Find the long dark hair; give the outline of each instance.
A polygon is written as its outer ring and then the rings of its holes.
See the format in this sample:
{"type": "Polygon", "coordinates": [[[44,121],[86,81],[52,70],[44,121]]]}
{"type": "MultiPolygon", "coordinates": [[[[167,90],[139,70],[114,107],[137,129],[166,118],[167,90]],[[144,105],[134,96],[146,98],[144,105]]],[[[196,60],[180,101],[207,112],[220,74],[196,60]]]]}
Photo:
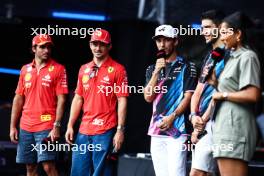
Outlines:
{"type": "Polygon", "coordinates": [[[257,46],[258,44],[255,42],[258,40],[254,40],[257,38],[256,33],[256,26],[253,20],[251,19],[243,13],[239,11],[236,12],[224,18],[223,21],[224,22],[228,25],[228,27],[233,29],[233,32],[241,31],[241,42],[243,47],[250,48],[250,49],[255,51],[258,55],[257,46]]]}

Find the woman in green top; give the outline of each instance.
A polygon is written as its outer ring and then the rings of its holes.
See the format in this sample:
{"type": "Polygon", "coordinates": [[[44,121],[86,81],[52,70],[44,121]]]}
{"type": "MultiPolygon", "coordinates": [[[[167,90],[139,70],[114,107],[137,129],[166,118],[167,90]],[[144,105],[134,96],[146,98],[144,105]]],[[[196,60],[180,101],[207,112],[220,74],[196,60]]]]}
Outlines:
{"type": "Polygon", "coordinates": [[[248,47],[247,36],[247,31],[253,24],[248,17],[240,12],[235,12],[224,19],[221,25],[221,38],[225,45],[225,47],[231,51],[230,57],[227,62],[223,71],[219,78],[217,86],[218,90],[213,96],[213,100],[219,105],[220,105],[216,113],[215,124],[213,131],[213,154],[217,161],[221,175],[228,176],[246,176],[248,169],[248,162],[251,158],[255,150],[256,140],[256,130],[254,110],[254,105],[260,97],[260,64],[256,53],[252,49],[248,47]]]}

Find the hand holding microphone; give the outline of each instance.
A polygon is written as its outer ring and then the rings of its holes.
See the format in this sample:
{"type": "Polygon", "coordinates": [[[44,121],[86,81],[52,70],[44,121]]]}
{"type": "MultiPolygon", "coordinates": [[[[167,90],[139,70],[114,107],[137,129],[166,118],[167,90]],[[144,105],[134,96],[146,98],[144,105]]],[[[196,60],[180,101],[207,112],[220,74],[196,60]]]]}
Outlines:
{"type": "Polygon", "coordinates": [[[201,84],[202,83],[205,83],[212,74],[215,67],[217,63],[221,61],[224,57],[225,52],[224,49],[218,47],[216,48],[212,51],[210,55],[212,56],[210,56],[211,60],[210,58],[206,63],[206,66],[204,67],[202,75],[200,79],[201,84]]]}
{"type": "Polygon", "coordinates": [[[165,73],[166,61],[165,62],[166,52],[163,50],[159,50],[157,54],[156,55],[156,59],[157,59],[155,67],[154,73],[158,73],[160,72],[163,78],[165,77],[165,73]]]}

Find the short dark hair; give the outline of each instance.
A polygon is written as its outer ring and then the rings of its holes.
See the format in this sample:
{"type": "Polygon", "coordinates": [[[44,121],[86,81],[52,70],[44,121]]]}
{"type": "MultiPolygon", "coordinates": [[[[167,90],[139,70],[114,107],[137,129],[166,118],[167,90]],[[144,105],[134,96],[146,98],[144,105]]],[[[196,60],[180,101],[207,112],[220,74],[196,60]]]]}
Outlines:
{"type": "Polygon", "coordinates": [[[208,19],[214,21],[212,22],[218,26],[220,25],[222,21],[225,16],[225,15],[222,11],[213,9],[214,10],[209,10],[205,12],[203,12],[201,16],[201,20],[208,19]]]}

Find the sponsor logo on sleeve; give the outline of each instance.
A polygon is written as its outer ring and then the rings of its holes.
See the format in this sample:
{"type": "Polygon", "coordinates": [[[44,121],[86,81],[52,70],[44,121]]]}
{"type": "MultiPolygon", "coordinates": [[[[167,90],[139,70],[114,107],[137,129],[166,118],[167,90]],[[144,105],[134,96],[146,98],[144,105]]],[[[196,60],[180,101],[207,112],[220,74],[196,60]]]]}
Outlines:
{"type": "Polygon", "coordinates": [[[89,78],[89,76],[87,75],[83,75],[82,80],[82,81],[84,84],[88,82],[89,78]]]}
{"type": "Polygon", "coordinates": [[[31,73],[26,73],[25,78],[24,77],[25,81],[30,81],[32,77],[31,73]]]}

